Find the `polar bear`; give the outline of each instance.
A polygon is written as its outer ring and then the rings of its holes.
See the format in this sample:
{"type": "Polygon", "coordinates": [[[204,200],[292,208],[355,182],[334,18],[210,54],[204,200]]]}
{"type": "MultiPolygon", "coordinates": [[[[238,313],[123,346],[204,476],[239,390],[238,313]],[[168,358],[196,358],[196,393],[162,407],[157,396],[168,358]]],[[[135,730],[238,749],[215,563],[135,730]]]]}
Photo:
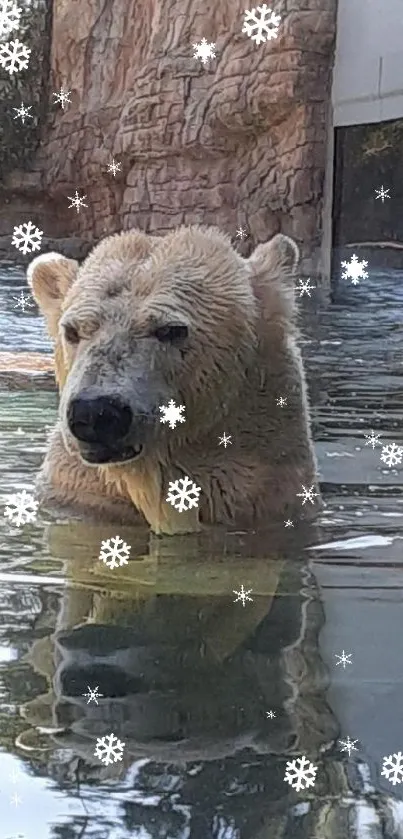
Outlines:
{"type": "Polygon", "coordinates": [[[55,345],[55,371],[60,394],[60,418],[51,439],[39,481],[43,504],[67,505],[83,512],[129,523],[141,513],[156,534],[192,533],[209,524],[256,529],[270,521],[307,513],[298,496],[302,486],[317,488],[317,470],[310,429],[308,398],[298,341],[294,279],[299,253],[293,240],[281,234],[258,246],[248,259],[242,258],[226,235],[213,227],[185,226],[158,238],[134,229],[102,239],[81,265],[54,252],[36,257],[28,267],[28,280],[55,345]],[[163,422],[169,402],[183,407],[181,421],[163,422]]]}

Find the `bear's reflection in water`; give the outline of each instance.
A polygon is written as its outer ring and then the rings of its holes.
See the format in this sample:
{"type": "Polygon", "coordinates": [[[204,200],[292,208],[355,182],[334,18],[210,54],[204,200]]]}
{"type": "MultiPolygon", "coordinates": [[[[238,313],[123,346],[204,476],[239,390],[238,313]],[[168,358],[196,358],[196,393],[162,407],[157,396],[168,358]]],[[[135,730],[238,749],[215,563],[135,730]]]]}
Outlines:
{"type": "MultiPolygon", "coordinates": [[[[295,794],[284,781],[285,761],[304,752],[320,769],[315,789],[299,793],[298,799],[308,802],[301,837],[313,836],[332,795],[345,785],[343,765],[326,764],[326,754],[337,735],[337,725],[326,703],[324,674],[318,651],[318,634],[324,619],[314,579],[307,564],[300,562],[304,547],[289,538],[288,550],[272,548],[269,558],[257,549],[256,536],[225,535],[226,551],[217,552],[214,538],[201,558],[198,544],[187,537],[152,540],[148,555],[141,554],[141,535],[122,531],[121,536],[132,545],[132,559],[127,566],[111,571],[98,560],[101,532],[81,525],[51,527],[49,542],[55,555],[64,556],[71,585],[65,589],[54,634],[38,640],[31,649],[30,662],[48,680],[49,692],[24,706],[23,714],[32,727],[20,737],[27,747],[34,736],[33,728],[50,731],[58,748],[48,767],[63,783],[77,784],[77,792],[84,802],[100,800],[100,808],[90,818],[89,836],[104,836],[99,823],[103,795],[120,792],[122,831],[115,835],[207,839],[211,837],[286,837],[301,823],[301,813],[294,808],[295,794]],[[97,738],[112,733],[126,744],[122,761],[104,767],[94,755],[97,738]],[[250,591],[251,601],[233,603],[241,586],[250,591]],[[87,686],[99,688],[98,704],[86,700],[87,686]],[[275,719],[266,717],[269,710],[275,711],[275,719]]],[[[321,831],[324,838],[348,835],[342,807],[330,823],[340,822],[340,831],[321,831]]]]}

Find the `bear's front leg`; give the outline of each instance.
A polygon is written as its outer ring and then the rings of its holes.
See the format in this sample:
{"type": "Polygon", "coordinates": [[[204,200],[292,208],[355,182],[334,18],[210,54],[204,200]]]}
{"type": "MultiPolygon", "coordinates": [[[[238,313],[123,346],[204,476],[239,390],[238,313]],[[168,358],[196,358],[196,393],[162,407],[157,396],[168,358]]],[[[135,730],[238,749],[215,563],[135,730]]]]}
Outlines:
{"type": "Polygon", "coordinates": [[[138,523],[142,518],[122,485],[117,481],[107,483],[100,469],[96,467],[85,466],[78,454],[69,452],[65,446],[59,424],[51,434],[47,453],[37,479],[37,495],[43,508],[59,513],[62,518],[70,515],[125,524],[138,523]]]}

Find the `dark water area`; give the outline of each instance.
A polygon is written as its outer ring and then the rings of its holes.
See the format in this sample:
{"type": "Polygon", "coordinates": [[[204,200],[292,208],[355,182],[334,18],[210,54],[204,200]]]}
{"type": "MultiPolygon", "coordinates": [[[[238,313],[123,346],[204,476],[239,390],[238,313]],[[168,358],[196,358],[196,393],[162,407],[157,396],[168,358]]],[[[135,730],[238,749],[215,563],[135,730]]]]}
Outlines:
{"type": "MultiPolygon", "coordinates": [[[[211,542],[203,549],[189,538],[154,540],[147,531],[46,520],[43,515],[19,528],[0,515],[0,839],[347,839],[403,838],[403,769],[395,784],[381,773],[384,757],[403,751],[403,529],[402,462],[391,466],[381,461],[382,446],[403,444],[402,420],[403,406],[403,271],[373,272],[369,276],[356,287],[342,280],[330,308],[307,314],[302,347],[309,379],[314,432],[325,504],[318,525],[302,535],[296,525],[268,538],[244,533],[211,542]],[[131,547],[129,564],[112,570],[99,561],[100,543],[118,533],[131,547]],[[316,767],[315,784],[297,790],[284,780],[287,764],[304,756],[316,767]],[[112,734],[125,744],[121,759],[106,765],[94,754],[98,739],[112,734]],[[253,600],[233,602],[242,584],[253,600]],[[90,702],[84,695],[97,686],[102,697],[90,702]],[[372,429],[380,439],[373,449],[366,439],[372,429]],[[356,744],[354,750],[343,750],[347,737],[356,744]]],[[[12,391],[0,380],[0,505],[3,512],[9,496],[24,489],[31,493],[57,409],[56,394],[48,390],[12,391]]],[[[0,351],[51,351],[37,308],[15,309],[15,299],[26,287],[19,269],[0,267],[0,351]]]]}

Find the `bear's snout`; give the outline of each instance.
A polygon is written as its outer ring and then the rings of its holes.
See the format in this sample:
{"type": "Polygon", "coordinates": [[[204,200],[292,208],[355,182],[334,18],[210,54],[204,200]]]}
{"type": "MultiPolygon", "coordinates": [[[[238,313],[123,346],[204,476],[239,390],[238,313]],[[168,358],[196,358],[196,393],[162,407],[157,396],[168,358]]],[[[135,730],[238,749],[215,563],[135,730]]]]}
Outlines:
{"type": "Polygon", "coordinates": [[[107,444],[114,444],[125,437],[131,428],[132,420],[132,412],[130,406],[125,404],[118,397],[106,396],[91,397],[83,393],[70,401],[67,413],[68,428],[76,439],[85,443],[107,444]]]}
{"type": "Polygon", "coordinates": [[[156,411],[135,408],[120,396],[116,394],[98,394],[91,388],[80,392],[68,402],[66,414],[67,425],[71,435],[76,439],[82,459],[94,465],[118,463],[136,459],[143,453],[144,446],[150,438],[150,432],[155,427],[156,411]]]}

